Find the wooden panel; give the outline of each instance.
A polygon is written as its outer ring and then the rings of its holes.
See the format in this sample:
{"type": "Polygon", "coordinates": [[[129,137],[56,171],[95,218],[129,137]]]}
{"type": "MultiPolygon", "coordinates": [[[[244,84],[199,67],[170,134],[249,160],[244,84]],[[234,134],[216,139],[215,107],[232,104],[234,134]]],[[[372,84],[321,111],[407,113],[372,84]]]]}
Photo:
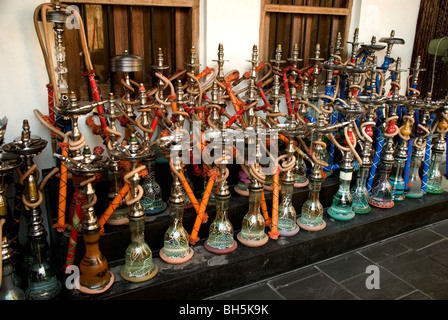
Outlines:
{"type": "Polygon", "coordinates": [[[411,64],[414,66],[417,56],[421,56],[421,68],[426,68],[425,72],[420,73],[420,78],[418,88],[421,93],[421,97],[426,97],[431,90],[433,71],[434,69],[434,82],[432,98],[435,100],[444,98],[447,93],[446,74],[446,63],[443,63],[440,57],[437,58],[435,68],[434,67],[434,56],[428,54],[428,48],[430,40],[440,38],[447,36],[448,24],[448,0],[422,0],[421,2],[419,14],[417,22],[416,33],[413,50],[412,60],[411,64]]]}
{"type": "Polygon", "coordinates": [[[270,0],[261,0],[261,13],[260,20],[259,43],[259,52],[260,60],[263,61],[267,61],[268,57],[269,49],[269,32],[271,16],[268,12],[264,10],[265,7],[269,1],[270,0]]]}
{"type": "Polygon", "coordinates": [[[66,3],[74,3],[72,4],[78,3],[97,4],[120,5],[145,6],[152,6],[175,7],[193,7],[197,1],[195,0],[162,0],[164,1],[158,0],[61,0],[61,2],[66,3]]]}
{"type": "Polygon", "coordinates": [[[267,4],[264,9],[268,12],[291,13],[301,14],[328,15],[339,15],[346,16],[350,14],[350,10],[346,8],[335,8],[323,7],[307,6],[285,5],[267,4]]]}
{"type": "Polygon", "coordinates": [[[128,33],[127,7],[123,6],[114,6],[113,9],[114,31],[115,47],[115,55],[122,55],[125,50],[129,50],[128,33]]]}
{"type": "MultiPolygon", "coordinates": [[[[140,56],[145,60],[144,44],[144,40],[143,17],[143,8],[138,6],[132,8],[131,18],[132,20],[132,54],[140,56]]],[[[134,72],[134,80],[138,82],[144,82],[144,71],[134,72]]]]}
{"type": "Polygon", "coordinates": [[[66,49],[66,65],[68,69],[68,73],[66,78],[68,83],[69,91],[74,91],[79,100],[87,100],[87,93],[83,94],[81,88],[83,84],[83,74],[85,69],[82,57],[82,50],[80,44],[79,30],[72,28],[74,29],[67,29],[64,33],[64,45],[66,49]]]}
{"type": "Polygon", "coordinates": [[[175,36],[176,50],[175,63],[177,69],[185,68],[185,64],[188,60],[188,55],[189,49],[193,46],[196,48],[196,51],[198,51],[196,47],[192,42],[191,37],[189,36],[188,27],[188,17],[189,13],[185,9],[177,8],[175,10],[175,36]]]}

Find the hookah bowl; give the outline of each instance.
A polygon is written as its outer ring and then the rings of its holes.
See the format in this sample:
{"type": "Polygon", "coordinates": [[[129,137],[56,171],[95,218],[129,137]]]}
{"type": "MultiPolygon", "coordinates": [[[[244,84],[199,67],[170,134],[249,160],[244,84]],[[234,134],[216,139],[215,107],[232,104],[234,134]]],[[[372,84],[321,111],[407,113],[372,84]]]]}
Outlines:
{"type": "Polygon", "coordinates": [[[86,204],[81,207],[85,212],[81,222],[81,230],[86,249],[83,257],[80,263],[79,291],[86,294],[98,294],[104,292],[110,288],[114,281],[114,275],[109,271],[106,257],[102,253],[99,248],[100,226],[94,211],[94,206],[97,199],[95,193],[94,184],[98,174],[106,170],[109,164],[109,159],[103,156],[95,155],[91,154],[90,148],[86,145],[81,155],[70,158],[54,154],[54,156],[59,158],[65,162],[67,168],[72,174],[84,177],[84,179],[81,183],[86,200],[86,204]]]}
{"type": "Polygon", "coordinates": [[[118,144],[110,151],[112,156],[119,160],[129,161],[131,165],[130,172],[125,175],[124,179],[131,187],[130,193],[132,197],[125,202],[129,207],[128,216],[131,242],[127,248],[125,254],[125,263],[120,272],[121,276],[126,280],[131,282],[138,283],[149,280],[156,276],[159,268],[153,262],[151,249],[145,240],[144,230],[145,224],[145,217],[140,200],[143,193],[143,189],[139,184],[139,172],[145,168],[144,166],[137,167],[137,163],[147,158],[151,150],[149,145],[139,145],[134,134],[131,134],[128,145],[125,146],[118,144]]]}
{"type": "MultiPolygon", "coordinates": [[[[47,232],[44,226],[40,206],[43,200],[43,196],[38,187],[36,173],[36,166],[33,162],[34,157],[41,153],[48,143],[39,137],[31,135],[28,120],[23,120],[23,126],[22,135],[14,141],[3,146],[3,150],[8,153],[12,153],[15,156],[23,158],[25,168],[25,172],[22,176],[24,187],[24,193],[22,197],[22,201],[26,202],[30,210],[30,214],[28,224],[27,241],[25,248],[24,266],[28,272],[28,287],[25,292],[27,300],[47,300],[55,298],[61,290],[61,284],[57,278],[54,266],[51,260],[50,250],[47,241],[47,232]]],[[[9,156],[4,155],[5,159],[9,156]]]]}

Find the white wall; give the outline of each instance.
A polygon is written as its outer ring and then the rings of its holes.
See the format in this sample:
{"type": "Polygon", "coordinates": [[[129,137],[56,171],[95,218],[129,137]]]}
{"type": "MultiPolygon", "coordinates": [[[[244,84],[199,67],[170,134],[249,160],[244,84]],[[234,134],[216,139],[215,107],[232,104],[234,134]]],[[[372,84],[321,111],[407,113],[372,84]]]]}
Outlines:
{"type": "MultiPolygon", "coordinates": [[[[38,122],[33,113],[33,109],[37,108],[44,114],[48,114],[46,86],[48,79],[42,55],[33,26],[33,11],[43,0],[16,0],[14,1],[0,1],[1,18],[0,23],[0,92],[2,99],[0,106],[0,117],[6,116],[9,120],[4,142],[10,142],[20,134],[23,119],[29,119],[32,133],[50,141],[50,132],[38,122]]],[[[256,0],[201,0],[199,52],[202,66],[216,67],[216,63],[211,61],[217,58],[218,43],[223,43],[226,62],[223,70],[238,69],[243,74],[251,65],[245,61],[250,59],[253,45],[258,43],[258,37],[260,18],[260,2],[256,0]]],[[[352,31],[356,27],[360,27],[360,41],[369,43],[373,34],[379,38],[389,35],[392,29],[396,30],[396,36],[405,39],[407,45],[394,47],[392,54],[395,57],[399,56],[403,59],[402,68],[410,68],[415,29],[420,0],[354,0],[352,20],[352,31]]],[[[51,168],[55,162],[49,145],[41,155],[36,158],[36,163],[40,169],[51,168]]],[[[100,143],[99,138],[92,135],[81,119],[81,131],[85,134],[88,143],[92,148],[100,143]]]]}
{"type": "MultiPolygon", "coordinates": [[[[396,58],[400,57],[402,60],[401,69],[408,69],[414,66],[415,61],[411,61],[417,21],[420,5],[420,0],[400,0],[396,1],[384,0],[355,0],[354,3],[352,20],[350,33],[352,38],[355,27],[359,27],[359,41],[367,44],[371,42],[372,36],[376,36],[378,42],[383,37],[390,37],[391,30],[395,30],[395,37],[405,39],[405,45],[394,45],[392,52],[392,57],[396,58]]],[[[406,86],[404,81],[409,73],[402,73],[401,93],[405,94],[406,86]]],[[[378,53],[378,65],[382,64],[386,49],[378,53]]]]}

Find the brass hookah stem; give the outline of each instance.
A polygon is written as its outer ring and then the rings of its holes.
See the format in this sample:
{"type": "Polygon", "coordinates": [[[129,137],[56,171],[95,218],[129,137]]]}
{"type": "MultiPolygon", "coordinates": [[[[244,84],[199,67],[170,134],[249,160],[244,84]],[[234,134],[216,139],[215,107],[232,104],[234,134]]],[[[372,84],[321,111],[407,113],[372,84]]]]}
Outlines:
{"type": "MultiPolygon", "coordinates": [[[[256,68],[259,62],[258,57],[258,49],[257,45],[254,45],[252,51],[252,59],[247,62],[251,62],[251,69],[249,78],[248,93],[248,98],[247,103],[250,104],[255,101],[257,100],[257,92],[255,83],[256,81],[257,76],[256,72],[256,68]]],[[[254,119],[255,115],[255,111],[251,107],[246,113],[248,122],[250,125],[254,119]]]]}

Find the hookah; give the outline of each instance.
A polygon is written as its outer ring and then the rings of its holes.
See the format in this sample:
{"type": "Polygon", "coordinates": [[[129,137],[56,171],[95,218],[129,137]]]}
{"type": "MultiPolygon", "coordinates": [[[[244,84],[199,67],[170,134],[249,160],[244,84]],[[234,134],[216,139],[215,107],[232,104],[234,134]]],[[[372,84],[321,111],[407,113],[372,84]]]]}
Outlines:
{"type": "Polygon", "coordinates": [[[432,153],[428,171],[427,193],[432,194],[441,194],[445,191],[442,186],[443,176],[440,171],[440,164],[442,161],[444,152],[446,152],[446,134],[448,131],[448,106],[445,101],[445,103],[440,114],[440,119],[438,123],[434,125],[434,129],[437,133],[435,141],[431,148],[432,153]]]}
{"type": "MultiPolygon", "coordinates": [[[[390,72],[392,72],[391,92],[384,100],[386,106],[384,111],[388,110],[387,117],[383,123],[382,134],[385,138],[384,146],[382,150],[381,158],[380,173],[378,179],[372,188],[369,200],[369,205],[380,208],[392,208],[394,205],[394,201],[392,198],[392,187],[389,181],[390,174],[394,163],[394,154],[393,141],[394,137],[400,133],[400,129],[396,124],[397,119],[398,121],[397,107],[407,103],[405,97],[399,95],[400,77],[400,72],[405,71],[406,70],[400,70],[401,64],[401,58],[398,58],[396,62],[396,68],[390,72]]],[[[371,171],[369,179],[372,175],[372,171],[371,171]]]]}
{"type": "Polygon", "coordinates": [[[403,45],[406,43],[403,39],[395,37],[395,30],[391,30],[390,36],[388,37],[384,37],[380,38],[379,42],[384,43],[386,43],[387,46],[386,53],[383,64],[381,67],[384,71],[390,70],[389,69],[394,62],[394,58],[391,58],[391,53],[393,46],[397,44],[399,45],[403,45]]]}
{"type": "Polygon", "coordinates": [[[408,83],[407,90],[410,100],[406,102],[403,106],[406,111],[406,114],[402,116],[403,121],[398,134],[401,139],[401,143],[396,146],[396,151],[394,155],[395,160],[393,169],[391,173],[389,181],[392,187],[392,197],[394,201],[403,201],[405,198],[405,191],[408,181],[408,174],[411,160],[408,156],[408,151],[412,147],[413,141],[411,138],[412,128],[415,123],[415,115],[418,110],[424,106],[424,103],[418,99],[419,92],[416,89],[418,81],[418,73],[424,69],[420,69],[420,57],[417,57],[415,68],[410,68],[415,72],[410,76],[408,78],[408,83]],[[412,76],[412,84],[409,86],[409,80],[412,76]],[[403,176],[403,172],[407,173],[403,176]]]}
{"type": "Polygon", "coordinates": [[[104,292],[110,288],[114,281],[114,275],[109,271],[107,260],[101,252],[99,248],[100,228],[94,209],[97,199],[95,192],[94,184],[97,180],[99,174],[106,170],[109,164],[109,159],[100,155],[95,155],[91,153],[89,146],[85,145],[81,154],[70,157],[66,157],[55,153],[54,156],[64,161],[69,171],[76,175],[83,177],[83,181],[80,184],[86,199],[86,203],[80,207],[84,212],[81,221],[81,230],[85,246],[85,253],[80,262],[80,266],[79,291],[86,294],[98,294],[104,292]]]}
{"type": "MultiPolygon", "coordinates": [[[[162,191],[160,186],[155,179],[155,171],[156,161],[154,152],[151,148],[151,152],[149,153],[148,158],[143,160],[142,162],[146,167],[147,175],[143,176],[143,180],[141,184],[144,190],[144,194],[140,201],[143,207],[144,213],[151,216],[162,213],[166,209],[167,205],[162,199],[162,191]]],[[[154,131],[150,126],[149,118],[150,112],[158,107],[153,103],[148,104],[144,88],[141,84],[140,87],[140,96],[141,104],[138,110],[141,114],[137,119],[138,126],[144,133],[145,144],[149,145],[151,142],[151,136],[154,131]]]]}
{"type": "Polygon", "coordinates": [[[233,236],[234,232],[233,226],[228,217],[228,213],[230,194],[226,179],[229,173],[227,166],[230,156],[227,156],[225,146],[232,142],[233,144],[233,139],[230,138],[236,135],[231,133],[230,129],[226,129],[222,128],[221,132],[223,145],[222,152],[222,158],[218,158],[215,162],[219,167],[219,179],[215,181],[216,185],[215,196],[216,216],[209,228],[209,234],[208,238],[204,243],[204,248],[208,251],[215,254],[227,254],[236,250],[238,245],[233,236]]]}
{"type": "MultiPolygon", "coordinates": [[[[103,214],[103,217],[108,217],[106,223],[113,225],[123,225],[129,223],[129,220],[127,216],[128,209],[124,197],[128,190],[124,192],[121,191],[124,186],[122,185],[121,178],[120,161],[110,155],[109,178],[110,184],[109,191],[106,198],[106,207],[111,211],[110,215],[107,211],[103,214]]],[[[115,98],[113,93],[109,93],[109,98],[108,109],[102,114],[108,121],[109,125],[106,129],[109,134],[109,141],[107,146],[107,150],[113,150],[122,134],[117,131],[116,124],[116,120],[119,116],[119,112],[116,108],[115,103],[115,98]]],[[[103,224],[100,218],[100,225],[103,229],[103,224]]]]}
{"type": "Polygon", "coordinates": [[[326,227],[326,223],[323,217],[324,210],[319,198],[322,182],[323,181],[322,168],[327,167],[328,163],[322,160],[322,152],[327,147],[326,143],[322,141],[323,136],[330,134],[349,123],[337,123],[330,126],[325,119],[325,115],[321,112],[315,122],[309,123],[307,124],[308,130],[312,133],[313,139],[311,140],[311,144],[309,152],[313,165],[309,178],[310,182],[308,186],[309,192],[308,197],[301,209],[301,214],[297,222],[300,228],[309,231],[313,231],[313,232],[322,230],[326,227]]]}
{"type": "Polygon", "coordinates": [[[47,141],[36,136],[32,136],[29,125],[28,120],[23,120],[22,135],[14,141],[3,146],[3,150],[7,153],[11,153],[22,158],[24,166],[25,172],[20,175],[19,181],[24,187],[24,192],[22,196],[22,201],[30,211],[28,224],[27,241],[25,248],[24,266],[28,273],[28,287],[25,292],[27,300],[47,300],[55,298],[61,290],[61,284],[57,278],[55,268],[52,261],[49,246],[47,240],[47,232],[44,225],[40,206],[43,200],[42,190],[47,180],[59,170],[56,168],[49,173],[38,186],[38,173],[37,166],[34,162],[34,158],[41,153],[47,144],[47,141]]]}
{"type": "Polygon", "coordinates": [[[169,162],[173,178],[169,202],[170,214],[169,212],[170,221],[170,225],[164,235],[164,245],[159,254],[160,258],[167,263],[172,264],[179,264],[184,263],[191,259],[195,253],[189,245],[189,237],[182,223],[185,203],[181,182],[185,179],[185,175],[180,175],[182,168],[181,162],[182,152],[190,153],[190,146],[185,150],[183,138],[188,135],[187,131],[183,129],[183,118],[181,114],[176,115],[175,127],[171,136],[164,137],[169,138],[173,144],[170,148],[170,157],[169,162]],[[172,155],[177,151],[177,155],[173,160],[172,155]]]}
{"type": "Polygon", "coordinates": [[[431,107],[431,103],[428,98],[425,104],[422,108],[423,114],[420,120],[417,131],[418,135],[414,140],[412,144],[412,152],[410,165],[408,185],[408,189],[405,195],[406,198],[411,198],[418,199],[423,197],[424,193],[422,189],[422,180],[419,173],[422,162],[424,157],[427,144],[427,139],[430,135],[430,131],[425,127],[426,122],[430,122],[428,126],[431,128],[432,121],[430,121],[429,116],[429,111],[431,107]],[[425,133],[422,135],[423,131],[425,133]]]}
{"type": "MultiPolygon", "coordinates": [[[[46,86],[48,90],[49,116],[50,125],[61,128],[64,132],[69,130],[69,124],[57,123],[65,120],[60,118],[56,121],[54,113],[54,106],[58,106],[66,99],[69,92],[67,82],[64,75],[68,73],[68,69],[65,65],[65,48],[62,46],[63,40],[64,27],[68,21],[74,21],[76,27],[79,31],[79,36],[82,53],[87,71],[83,74],[89,78],[89,84],[93,98],[98,103],[101,99],[97,83],[95,79],[95,72],[90,57],[83,21],[78,11],[66,4],[62,4],[57,0],[45,3],[38,6],[34,12],[34,23],[35,29],[44,58],[50,83],[46,86]],[[55,36],[55,55],[53,56],[47,22],[52,22],[55,36]],[[42,31],[40,30],[38,22],[39,18],[42,22],[42,31]],[[56,68],[54,65],[55,60],[57,64],[56,68]]],[[[100,119],[102,132],[107,136],[105,129],[107,125],[106,119],[101,115],[104,111],[101,104],[96,107],[100,119]]],[[[56,135],[52,135],[53,152],[56,146],[56,135]]]]}
{"type": "MultiPolygon", "coordinates": [[[[12,239],[18,237],[18,230],[13,230],[11,223],[8,218],[8,205],[6,195],[5,195],[7,187],[5,181],[5,177],[9,175],[23,164],[23,159],[17,155],[3,153],[0,148],[0,237],[1,245],[0,268],[0,300],[25,300],[25,294],[21,288],[15,284],[15,263],[16,257],[14,251],[18,249],[12,247],[12,239]],[[3,232],[3,227],[5,227],[5,232],[3,232]]],[[[7,124],[7,120],[5,116],[0,122],[0,144],[2,146],[7,124]]]]}
{"type": "MultiPolygon", "coordinates": [[[[282,134],[286,136],[288,140],[287,147],[287,154],[280,156],[277,160],[278,163],[281,159],[285,159],[283,163],[278,167],[283,173],[281,181],[281,191],[278,212],[278,231],[280,236],[288,237],[296,234],[301,230],[297,224],[297,218],[296,211],[292,204],[292,196],[295,183],[294,172],[294,168],[297,162],[294,153],[300,154],[294,147],[294,137],[305,137],[306,131],[305,125],[295,120],[295,115],[292,114],[290,123],[278,124],[274,127],[282,134]]],[[[275,224],[274,216],[273,216],[272,220],[275,224]]]]}
{"type": "MultiPolygon", "coordinates": [[[[293,153],[296,159],[295,165],[293,169],[294,179],[294,188],[300,188],[308,186],[309,182],[308,178],[306,176],[306,165],[304,161],[304,153],[297,148],[296,147],[297,152],[293,153]]],[[[298,48],[298,44],[294,44],[292,56],[287,60],[290,61],[291,70],[290,77],[290,81],[294,84],[296,83],[297,76],[299,75],[298,71],[298,62],[304,61],[298,57],[299,52],[298,48]]],[[[294,107],[293,113],[298,113],[298,105],[299,101],[298,92],[296,85],[292,85],[290,90],[291,94],[292,103],[294,107]]]]}
{"type": "MultiPolygon", "coordinates": [[[[111,59],[111,71],[116,72],[123,72],[123,77],[121,80],[125,94],[121,97],[121,101],[125,108],[117,107],[128,122],[126,126],[125,140],[127,140],[126,136],[133,132],[139,137],[141,137],[140,132],[135,131],[137,126],[144,132],[143,139],[149,144],[153,133],[157,124],[157,121],[149,123],[148,114],[154,107],[153,103],[148,104],[144,87],[140,84],[132,80],[129,75],[132,72],[143,71],[143,60],[140,56],[130,55],[126,52],[122,55],[118,55],[111,59]],[[135,90],[132,85],[139,87],[139,95],[135,100],[131,100],[130,96],[135,90]],[[141,115],[137,120],[133,108],[138,105],[141,115]]],[[[152,152],[148,154],[148,158],[141,161],[146,167],[147,175],[143,177],[142,185],[144,194],[140,202],[143,207],[144,212],[148,215],[156,215],[162,212],[166,209],[166,203],[162,201],[162,194],[161,189],[155,178],[155,154],[152,152]]],[[[163,64],[163,54],[160,58],[161,50],[159,50],[159,60],[162,59],[160,64],[163,64]]],[[[156,98],[162,94],[161,90],[156,92],[156,98]]],[[[163,85],[163,82],[161,79],[158,85],[160,89],[163,85]]],[[[163,66],[158,69],[162,70],[163,66]]]]}
{"type": "MultiPolygon", "coordinates": [[[[0,300],[25,300],[26,298],[24,291],[15,283],[16,279],[14,263],[14,252],[11,246],[11,242],[6,235],[1,238],[1,247],[0,280],[0,300]]],[[[3,220],[3,216],[1,219],[3,220]]]]}
{"type": "Polygon", "coordinates": [[[129,208],[128,215],[131,242],[127,248],[125,254],[125,263],[120,272],[121,276],[126,280],[135,283],[143,282],[152,279],[158,273],[158,267],[153,262],[151,249],[145,240],[144,230],[145,224],[145,217],[146,215],[140,202],[144,192],[142,187],[139,183],[140,175],[144,175],[145,165],[138,164],[145,160],[151,152],[152,145],[148,145],[144,143],[140,144],[137,139],[135,133],[131,133],[126,146],[121,143],[117,143],[109,152],[115,159],[130,162],[130,168],[124,177],[125,183],[130,186],[129,191],[126,197],[126,204],[129,208]]]}
{"type": "Polygon", "coordinates": [[[263,187],[266,177],[260,170],[261,149],[260,151],[261,138],[258,132],[261,126],[260,118],[257,119],[256,129],[248,128],[246,129],[249,134],[248,145],[252,145],[255,146],[255,159],[251,164],[247,173],[251,180],[249,187],[249,210],[243,218],[241,231],[237,235],[237,239],[244,245],[250,247],[259,247],[264,245],[268,242],[269,238],[265,231],[265,220],[260,211],[263,191],[263,187]]]}
{"type": "Polygon", "coordinates": [[[373,143],[373,128],[376,124],[375,119],[378,106],[385,104],[380,97],[376,94],[376,89],[375,84],[377,68],[377,59],[375,55],[373,58],[372,68],[369,81],[368,80],[366,93],[371,95],[361,96],[357,96],[357,99],[367,110],[364,120],[359,129],[365,139],[364,141],[360,141],[361,151],[360,155],[362,160],[358,173],[355,186],[352,188],[351,193],[353,199],[352,206],[352,210],[357,214],[365,214],[370,212],[371,208],[368,202],[369,198],[369,192],[366,185],[368,176],[373,163],[372,159],[373,143]]]}
{"type": "Polygon", "coordinates": [[[339,181],[340,181],[338,190],[333,198],[331,207],[327,211],[328,215],[336,220],[345,221],[353,219],[356,213],[352,210],[353,199],[351,195],[350,186],[354,167],[352,166],[353,158],[355,157],[361,166],[363,162],[355,149],[358,140],[356,136],[361,140],[365,139],[359,132],[356,123],[356,117],[365,114],[367,110],[355,100],[355,97],[351,97],[348,103],[341,99],[337,99],[338,102],[342,102],[342,105],[335,104],[336,109],[347,118],[348,126],[344,127],[344,131],[345,141],[348,147],[344,147],[338,143],[332,134],[327,134],[328,139],[341,150],[343,154],[342,159],[342,163],[340,166],[339,181]]]}

